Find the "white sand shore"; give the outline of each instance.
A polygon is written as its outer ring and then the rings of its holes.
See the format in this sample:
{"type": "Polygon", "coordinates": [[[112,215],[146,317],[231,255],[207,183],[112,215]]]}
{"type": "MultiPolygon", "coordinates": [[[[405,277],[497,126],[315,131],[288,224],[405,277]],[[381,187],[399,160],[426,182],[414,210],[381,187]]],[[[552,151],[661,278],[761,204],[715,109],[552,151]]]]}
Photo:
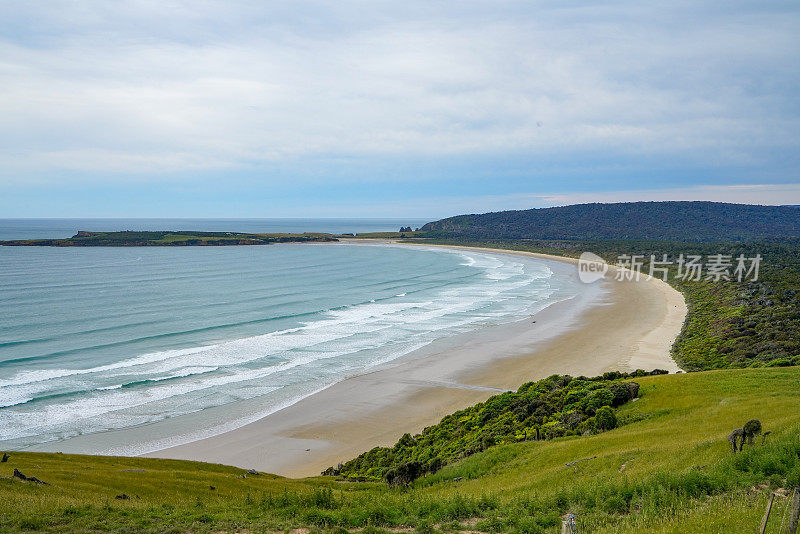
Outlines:
{"type": "MultiPolygon", "coordinates": [[[[669,351],[683,324],[686,308],[682,295],[658,279],[624,282],[613,281],[613,267],[603,284],[604,300],[587,309],[574,300],[558,303],[522,322],[487,329],[477,334],[436,343],[425,349],[425,357],[406,357],[337,384],[258,421],[226,433],[148,454],[152,457],[190,459],[236,465],[293,477],[316,475],[326,467],[351,458],[375,446],[392,444],[405,432],[414,433],[440,420],[444,415],[483,400],[500,391],[518,387],[521,383],[558,373],[591,376],[610,370],[655,369],[679,370],[669,351]]],[[[493,249],[494,253],[528,255],[568,265],[577,263],[573,259],[493,249]]]]}

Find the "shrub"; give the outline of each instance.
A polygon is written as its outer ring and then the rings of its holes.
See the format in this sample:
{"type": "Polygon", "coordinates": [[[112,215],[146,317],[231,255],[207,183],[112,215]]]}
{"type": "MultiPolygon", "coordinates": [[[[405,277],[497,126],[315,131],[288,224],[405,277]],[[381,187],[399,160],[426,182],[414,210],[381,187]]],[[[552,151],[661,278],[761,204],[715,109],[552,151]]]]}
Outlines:
{"type": "Polygon", "coordinates": [[[411,461],[399,465],[394,469],[387,471],[385,475],[385,479],[389,485],[407,485],[417,478],[419,478],[424,472],[423,465],[417,461],[411,461]]]}
{"type": "Polygon", "coordinates": [[[603,406],[597,410],[595,417],[595,423],[598,429],[609,430],[615,428],[617,425],[617,419],[613,410],[607,406],[603,406]]]}
{"type": "Polygon", "coordinates": [[[612,400],[612,405],[615,407],[619,406],[627,402],[632,398],[631,393],[627,385],[622,383],[617,383],[611,385],[609,389],[613,397],[612,400]]]}
{"type": "Polygon", "coordinates": [[[611,391],[607,389],[601,389],[593,392],[588,396],[584,402],[584,410],[591,415],[595,414],[599,408],[612,405],[614,397],[611,391]]]}
{"type": "Polygon", "coordinates": [[[793,365],[793,360],[789,358],[778,358],[766,363],[765,367],[787,367],[793,365]]]}
{"type": "Polygon", "coordinates": [[[756,419],[751,419],[742,427],[743,433],[743,439],[746,439],[748,444],[752,445],[755,437],[761,433],[762,429],[762,425],[760,421],[756,419]]]}

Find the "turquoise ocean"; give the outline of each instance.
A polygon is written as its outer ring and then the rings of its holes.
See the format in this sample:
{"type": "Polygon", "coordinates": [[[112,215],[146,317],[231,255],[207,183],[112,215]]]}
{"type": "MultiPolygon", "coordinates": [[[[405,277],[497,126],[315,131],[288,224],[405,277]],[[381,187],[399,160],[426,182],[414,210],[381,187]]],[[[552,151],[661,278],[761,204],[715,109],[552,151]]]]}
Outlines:
{"type": "MultiPolygon", "coordinates": [[[[345,378],[400,357],[440,339],[494,325],[517,321],[578,292],[575,280],[534,259],[473,251],[377,244],[290,244],[242,247],[84,248],[0,247],[0,449],[21,448],[85,434],[137,426],[227,405],[231,420],[195,430],[194,436],[211,435],[255,420],[345,378]]],[[[425,221],[352,220],[86,220],[0,221],[0,239],[70,236],[80,229],[178,229],[234,231],[311,231],[356,232],[394,230],[401,225],[421,226],[425,221]]]]}

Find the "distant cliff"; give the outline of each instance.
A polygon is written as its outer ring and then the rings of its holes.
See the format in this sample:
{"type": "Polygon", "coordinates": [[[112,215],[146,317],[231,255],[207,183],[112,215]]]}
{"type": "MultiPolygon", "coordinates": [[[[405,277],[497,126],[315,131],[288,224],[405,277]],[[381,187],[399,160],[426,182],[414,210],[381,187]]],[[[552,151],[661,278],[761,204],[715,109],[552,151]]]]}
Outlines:
{"type": "Polygon", "coordinates": [[[670,202],[595,203],[536,209],[508,211],[455,216],[426,224],[420,230],[430,237],[563,239],[640,239],[708,241],[743,241],[768,238],[800,237],[800,210],[787,206],[769,206],[705,202],[670,202]]]}

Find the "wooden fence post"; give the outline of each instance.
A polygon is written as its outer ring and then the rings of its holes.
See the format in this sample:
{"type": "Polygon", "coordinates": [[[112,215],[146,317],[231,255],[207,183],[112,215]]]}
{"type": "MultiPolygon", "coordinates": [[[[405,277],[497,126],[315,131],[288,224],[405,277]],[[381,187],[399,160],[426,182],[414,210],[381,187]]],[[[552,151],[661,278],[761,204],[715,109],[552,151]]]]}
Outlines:
{"type": "Polygon", "coordinates": [[[794,490],[791,505],[791,510],[790,514],[788,530],[788,534],[797,534],[798,522],[800,514],[800,487],[796,487],[794,490]]]}
{"type": "Polygon", "coordinates": [[[764,516],[760,525],[759,534],[765,534],[766,528],[773,503],[775,495],[774,493],[770,493],[769,499],[764,516]]]}

